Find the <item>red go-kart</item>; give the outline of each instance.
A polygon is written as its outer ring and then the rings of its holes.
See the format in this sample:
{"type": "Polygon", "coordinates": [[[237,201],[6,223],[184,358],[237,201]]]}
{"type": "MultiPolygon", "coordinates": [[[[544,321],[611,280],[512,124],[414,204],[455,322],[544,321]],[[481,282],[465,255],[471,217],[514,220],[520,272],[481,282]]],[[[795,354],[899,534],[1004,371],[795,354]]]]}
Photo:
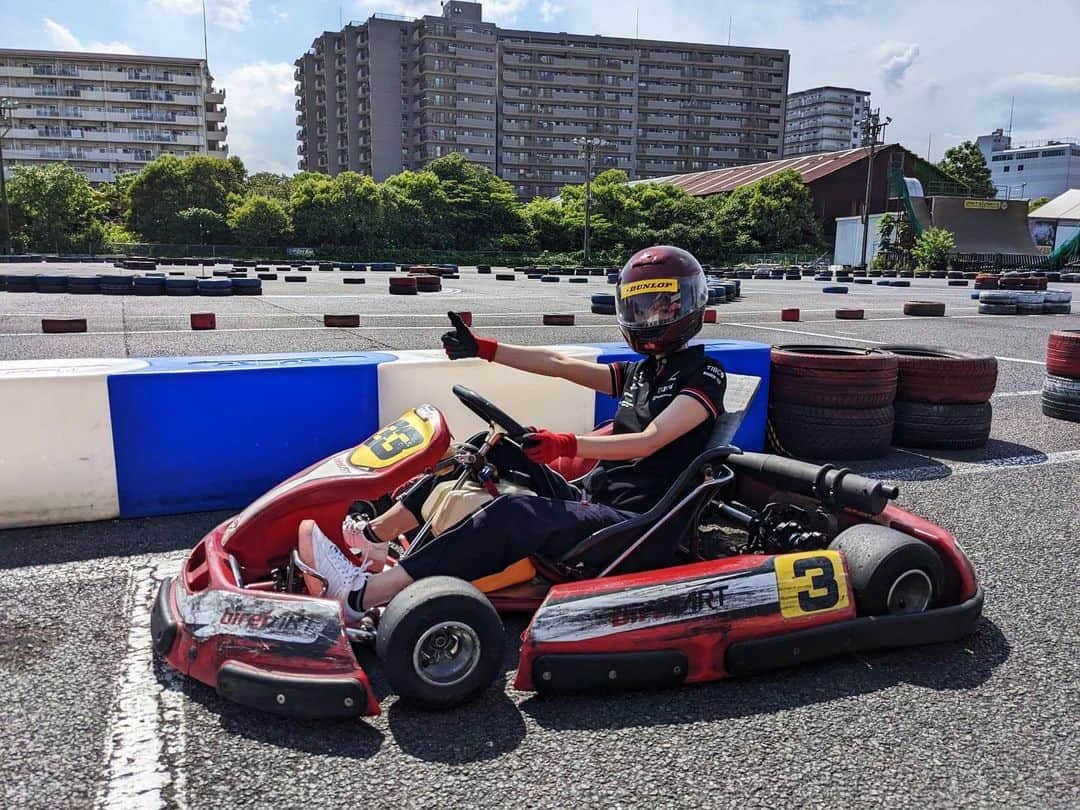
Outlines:
{"type": "MultiPolygon", "coordinates": [[[[392,503],[391,494],[421,472],[446,474],[425,525],[398,543],[399,556],[439,540],[439,533],[506,488],[524,486],[488,462],[488,452],[500,441],[518,441],[526,431],[513,419],[475,392],[456,385],[453,393],[490,427],[473,441],[454,445],[441,412],[422,404],[357,447],[322,460],[274,488],[205,536],[186,559],[180,573],[162,584],[152,612],[154,647],[175,669],[215,688],[224,697],[258,709],[305,717],[376,715],[381,710],[352,646],[373,644],[390,685],[404,699],[435,708],[459,704],[489,687],[501,671],[506,636],[499,613],[534,613],[523,638],[515,685],[520,690],[548,691],[683,684],[752,674],[844,653],[952,640],[969,634],[981,613],[983,595],[964,552],[949,532],[889,503],[897,490],[841,469],[739,450],[729,445],[743,413],[728,406],[702,453],[650,512],[591,534],[560,559],[530,558],[472,584],[445,576],[418,580],[354,627],[346,624],[337,603],[307,592],[296,546],[299,521],[314,518],[324,530],[341,532],[342,517],[352,508],[374,515],[392,503]],[[657,570],[621,574],[634,552],[657,532],[677,532],[680,564],[657,570]]],[[[559,469],[570,479],[585,473],[590,463],[575,458],[559,469]]]]}

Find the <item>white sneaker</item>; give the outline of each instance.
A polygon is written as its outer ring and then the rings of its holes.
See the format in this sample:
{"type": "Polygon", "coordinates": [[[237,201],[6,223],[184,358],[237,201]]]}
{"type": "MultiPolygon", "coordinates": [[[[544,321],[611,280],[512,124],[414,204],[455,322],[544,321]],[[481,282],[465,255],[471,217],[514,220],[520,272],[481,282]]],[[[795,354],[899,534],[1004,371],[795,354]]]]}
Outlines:
{"type": "Polygon", "coordinates": [[[381,571],[385,566],[389,548],[389,543],[374,543],[363,533],[369,522],[361,517],[350,514],[345,517],[342,525],[344,541],[352,552],[366,562],[370,563],[370,570],[374,573],[381,571]]]}
{"type": "MultiPolygon", "coordinates": [[[[332,540],[326,536],[314,521],[303,521],[300,526],[300,546],[303,551],[306,544],[310,549],[310,558],[303,561],[320,573],[327,581],[327,587],[323,597],[337,601],[341,604],[346,623],[358,622],[365,614],[350,607],[348,598],[351,592],[362,589],[371,575],[371,560],[367,559],[359,566],[354,565],[332,540]]],[[[301,558],[308,557],[301,551],[301,558]]]]}

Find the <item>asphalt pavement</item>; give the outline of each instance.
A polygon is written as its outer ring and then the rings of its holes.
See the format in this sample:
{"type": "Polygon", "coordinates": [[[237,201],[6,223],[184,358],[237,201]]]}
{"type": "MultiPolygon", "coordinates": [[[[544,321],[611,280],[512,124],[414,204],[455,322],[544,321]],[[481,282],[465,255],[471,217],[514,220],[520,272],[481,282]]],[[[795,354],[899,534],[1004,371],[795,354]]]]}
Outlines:
{"type": "MultiPolygon", "coordinates": [[[[979,316],[967,288],[948,288],[943,281],[915,281],[910,289],[850,285],[848,296],[822,294],[820,282],[742,281],[743,300],[718,307],[718,321],[702,334],[777,343],[919,343],[993,354],[1000,359],[991,443],[981,450],[960,452],[901,452],[852,466],[899,483],[901,505],[951,530],[965,547],[987,594],[984,616],[973,635],[961,642],[843,658],[771,675],[663,691],[540,697],[511,689],[522,620],[509,620],[505,682],[472,704],[445,713],[420,712],[398,704],[372,666],[384,713],[376,718],[341,723],[303,722],[250,712],[159,665],[150,652],[147,616],[156,582],[177,568],[185,553],[224,513],[0,531],[0,672],[11,699],[0,714],[0,805],[8,807],[632,807],[1075,807],[1080,805],[1080,666],[1078,656],[1080,538],[1080,425],[1044,418],[1038,406],[1047,333],[1056,328],[1080,328],[1080,316],[979,316]],[[945,300],[946,318],[908,318],[901,314],[903,300],[945,300]],[[864,307],[865,321],[837,321],[833,309],[864,307]],[[779,322],[779,308],[801,307],[799,323],[779,322]]],[[[495,280],[464,267],[460,280],[445,280],[443,292],[408,298],[387,295],[385,274],[366,273],[367,285],[343,285],[341,272],[312,272],[306,283],[266,282],[261,298],[141,298],[0,293],[0,359],[422,348],[436,346],[447,309],[473,311],[476,330],[508,342],[549,344],[619,340],[612,318],[590,314],[588,294],[612,290],[601,277],[580,285],[495,280]],[[84,335],[41,335],[42,315],[86,316],[90,332],[84,335]],[[217,312],[217,332],[190,332],[186,317],[197,310],[217,312]],[[324,314],[360,313],[360,329],[329,329],[320,325],[324,314]],[[543,312],[575,313],[574,327],[542,327],[543,312]]],[[[101,267],[39,265],[0,272],[101,272],[101,267]]]]}

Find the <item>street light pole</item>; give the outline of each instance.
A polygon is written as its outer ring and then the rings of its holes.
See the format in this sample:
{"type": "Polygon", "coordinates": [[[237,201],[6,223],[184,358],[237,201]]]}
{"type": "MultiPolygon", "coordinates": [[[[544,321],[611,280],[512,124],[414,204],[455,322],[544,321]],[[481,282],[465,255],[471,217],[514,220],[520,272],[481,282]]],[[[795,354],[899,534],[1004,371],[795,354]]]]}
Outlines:
{"type": "Polygon", "coordinates": [[[3,214],[1,220],[3,235],[3,253],[9,256],[12,252],[12,247],[9,208],[6,187],[6,181],[3,156],[3,140],[12,127],[9,111],[16,106],[16,102],[10,98],[0,98],[0,202],[3,214]]]}
{"type": "Polygon", "coordinates": [[[592,158],[594,149],[609,145],[607,141],[593,137],[583,137],[573,139],[573,143],[581,147],[584,152],[586,161],[585,194],[585,220],[583,252],[584,256],[583,262],[588,264],[590,256],[590,223],[592,198],[591,193],[592,158]]]}
{"type": "Polygon", "coordinates": [[[864,141],[869,147],[868,163],[862,215],[862,246],[859,263],[859,268],[866,269],[867,263],[866,259],[869,233],[869,209],[871,192],[873,164],[878,137],[891,122],[892,118],[887,116],[881,123],[879,109],[875,109],[868,114],[867,118],[859,122],[863,129],[864,141]]]}

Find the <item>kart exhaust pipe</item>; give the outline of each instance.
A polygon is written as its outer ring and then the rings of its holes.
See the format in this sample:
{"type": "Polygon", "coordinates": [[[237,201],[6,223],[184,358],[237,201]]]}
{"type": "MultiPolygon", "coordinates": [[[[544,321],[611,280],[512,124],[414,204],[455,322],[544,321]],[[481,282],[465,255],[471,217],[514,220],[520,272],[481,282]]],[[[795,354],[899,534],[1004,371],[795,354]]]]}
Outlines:
{"type": "Polygon", "coordinates": [[[738,471],[743,471],[772,486],[817,499],[834,508],[849,508],[871,515],[881,514],[889,501],[898,498],[899,488],[858,475],[847,469],[828,464],[820,466],[782,457],[760,453],[746,452],[726,457],[724,463],[738,471]]]}

